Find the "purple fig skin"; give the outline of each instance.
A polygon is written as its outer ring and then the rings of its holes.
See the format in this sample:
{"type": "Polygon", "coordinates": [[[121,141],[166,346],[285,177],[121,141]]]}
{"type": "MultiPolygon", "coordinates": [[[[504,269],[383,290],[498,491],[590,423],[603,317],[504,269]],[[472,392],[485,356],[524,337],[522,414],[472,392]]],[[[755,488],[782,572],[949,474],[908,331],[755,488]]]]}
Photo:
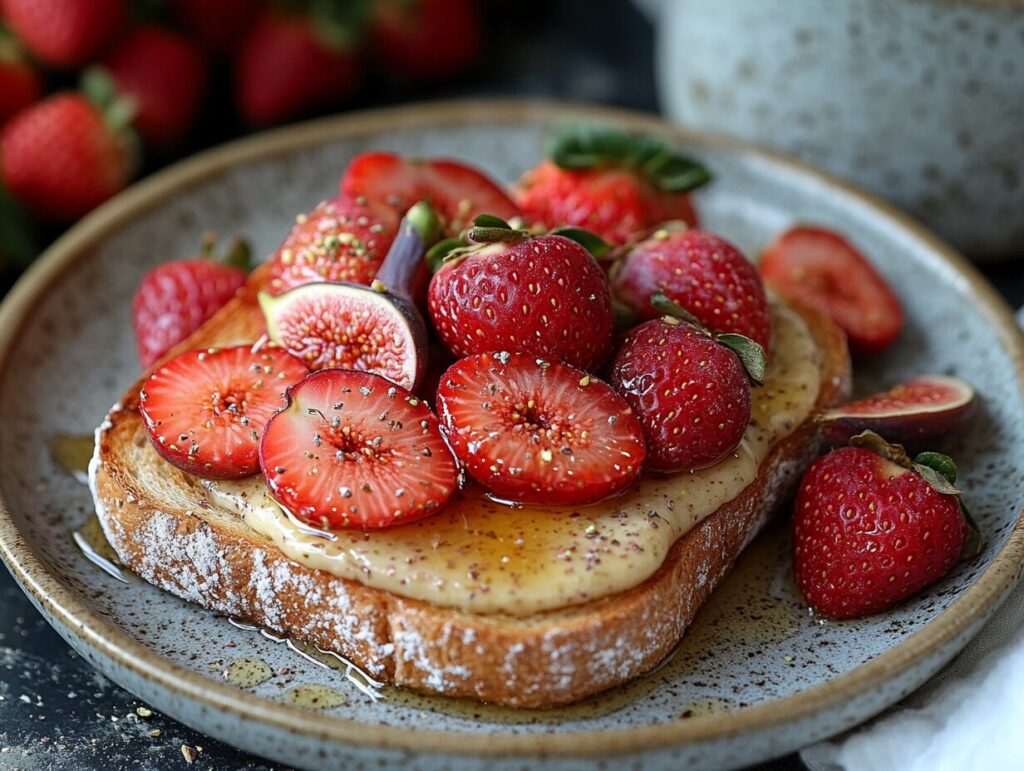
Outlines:
{"type": "MultiPolygon", "coordinates": [[[[308,294],[319,290],[336,295],[343,295],[349,304],[363,306],[372,317],[379,319],[383,313],[391,315],[401,328],[405,329],[412,344],[410,354],[414,358],[412,383],[402,382],[398,384],[415,392],[421,387],[427,370],[429,337],[426,323],[413,298],[423,292],[429,272],[424,257],[428,247],[436,240],[441,231],[435,213],[423,202],[413,206],[403,219],[397,236],[370,287],[346,282],[316,282],[298,286],[276,297],[260,294],[260,302],[273,340],[276,326],[275,308],[285,307],[290,296],[299,293],[308,294]]],[[[291,351],[286,340],[274,340],[291,351]]]]}
{"type": "Polygon", "coordinates": [[[878,393],[822,413],[817,419],[822,435],[834,446],[846,445],[852,437],[866,430],[874,431],[890,442],[903,445],[911,452],[933,449],[942,442],[952,438],[965,428],[974,412],[976,401],[974,389],[967,383],[957,378],[941,375],[924,375],[898,385],[886,392],[878,393]]]}

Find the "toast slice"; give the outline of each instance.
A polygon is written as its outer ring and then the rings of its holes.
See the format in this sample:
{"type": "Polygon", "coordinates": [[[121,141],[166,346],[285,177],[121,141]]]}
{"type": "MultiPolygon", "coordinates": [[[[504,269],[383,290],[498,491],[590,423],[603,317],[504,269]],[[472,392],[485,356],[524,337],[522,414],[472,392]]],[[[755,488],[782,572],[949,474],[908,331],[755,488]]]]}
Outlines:
{"type": "MultiPolygon", "coordinates": [[[[151,449],[137,409],[140,382],[131,387],[97,432],[96,453],[90,466],[90,483],[102,527],[121,561],[146,580],[185,599],[340,654],[379,680],[419,690],[526,708],[544,708],[570,703],[630,680],[651,669],[677,645],[697,611],[732,566],[737,557],[793,489],[801,473],[820,448],[813,417],[772,448],[751,485],[676,542],[658,571],[637,587],[591,602],[524,617],[467,613],[406,598],[295,563],[233,513],[211,505],[201,508],[198,481],[165,462],[151,449]]],[[[255,295],[267,275],[265,268],[257,270],[236,297],[177,350],[253,342],[264,330],[255,295]]],[[[799,308],[823,354],[823,374],[816,409],[833,405],[848,394],[850,368],[844,335],[827,319],[811,309],[799,308]]]]}

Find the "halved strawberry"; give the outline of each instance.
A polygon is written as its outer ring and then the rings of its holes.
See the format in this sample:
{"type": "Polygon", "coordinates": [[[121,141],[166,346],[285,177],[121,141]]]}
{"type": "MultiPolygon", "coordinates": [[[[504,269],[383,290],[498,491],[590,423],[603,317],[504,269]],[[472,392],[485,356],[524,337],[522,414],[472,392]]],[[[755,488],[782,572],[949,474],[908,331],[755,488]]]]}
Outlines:
{"type": "Polygon", "coordinates": [[[824,228],[809,226],[797,226],[784,233],[763,252],[760,267],[764,280],[783,296],[810,304],[831,317],[847,334],[852,352],[864,356],[879,353],[897,337],[903,327],[903,312],[899,301],[889,286],[864,256],[840,234],[824,228]]]}
{"type": "Polygon", "coordinates": [[[625,400],[604,383],[567,364],[543,361],[530,354],[486,353],[464,358],[450,367],[441,380],[437,395],[438,411],[452,447],[470,475],[499,498],[515,501],[572,505],[598,501],[623,490],[635,480],[646,457],[642,428],[625,400]]]}
{"type": "Polygon", "coordinates": [[[520,214],[518,208],[499,186],[477,169],[459,162],[443,159],[425,160],[403,157],[389,152],[372,152],[358,156],[352,160],[340,182],[340,189],[343,194],[362,202],[378,212],[379,217],[386,220],[402,216],[406,210],[419,200],[426,200],[442,218],[449,234],[456,235],[471,223],[478,214],[488,213],[507,220],[520,214]]]}
{"type": "Polygon", "coordinates": [[[371,373],[329,368],[313,373],[288,390],[288,407],[269,420],[260,448],[260,464],[273,497],[292,513],[317,527],[375,529],[412,522],[440,511],[459,487],[459,471],[432,412],[422,400],[383,377],[371,373]]]}
{"type": "Polygon", "coordinates": [[[278,348],[268,345],[256,351],[251,345],[226,348],[187,351],[166,362],[147,379],[140,393],[140,409],[145,428],[156,451],[173,465],[204,478],[243,478],[259,471],[259,444],[265,425],[273,413],[284,405],[285,389],[309,373],[303,362],[278,348]]]}

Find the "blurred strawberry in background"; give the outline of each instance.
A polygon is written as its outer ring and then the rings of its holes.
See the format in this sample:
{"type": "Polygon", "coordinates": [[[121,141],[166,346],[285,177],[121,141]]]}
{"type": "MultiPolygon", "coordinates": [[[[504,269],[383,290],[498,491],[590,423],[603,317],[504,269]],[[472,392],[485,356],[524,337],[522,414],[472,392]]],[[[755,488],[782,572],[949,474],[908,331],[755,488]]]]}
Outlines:
{"type": "Polygon", "coordinates": [[[60,68],[76,67],[87,63],[103,52],[119,33],[127,17],[127,4],[125,0],[0,0],[0,10],[7,25],[36,57],[47,65],[60,68]]]}
{"type": "Polygon", "coordinates": [[[256,125],[270,124],[302,116],[315,108],[337,106],[359,87],[361,66],[357,42],[362,31],[342,14],[331,14],[330,9],[344,9],[345,3],[331,4],[327,13],[265,9],[249,29],[238,50],[235,69],[235,85],[238,108],[246,122],[256,125]]]}
{"type": "Polygon", "coordinates": [[[384,70],[399,78],[412,82],[440,80],[454,76],[472,67],[480,56],[482,37],[481,13],[475,0],[378,0],[373,3],[372,24],[372,44],[374,56],[384,70]]]}
{"type": "Polygon", "coordinates": [[[0,139],[0,161],[6,186],[12,196],[40,218],[66,222],[79,218],[127,185],[134,171],[133,137],[127,125],[129,115],[122,102],[96,103],[79,93],[69,91],[58,93],[21,112],[8,122],[0,139]]]}
{"type": "Polygon", "coordinates": [[[486,17],[506,19],[511,6],[491,0],[0,0],[0,271],[19,272],[35,254],[34,241],[45,242],[129,184],[138,172],[147,173],[186,154],[251,130],[359,105],[405,98],[438,82],[452,83],[476,67],[485,43],[486,17]]]}
{"type": "Polygon", "coordinates": [[[21,45],[10,35],[0,28],[0,128],[10,118],[25,107],[39,100],[43,92],[43,83],[39,74],[27,59],[21,45]]]}
{"type": "Polygon", "coordinates": [[[130,100],[133,106],[132,125],[145,143],[157,150],[165,150],[180,141],[193,124],[204,97],[207,79],[207,63],[198,46],[182,36],[155,25],[142,25],[130,31],[99,64],[94,71],[111,78],[118,94],[130,100]]]}
{"type": "Polygon", "coordinates": [[[223,54],[228,53],[235,49],[259,5],[256,0],[169,0],[170,11],[184,32],[210,53],[223,54]]]}

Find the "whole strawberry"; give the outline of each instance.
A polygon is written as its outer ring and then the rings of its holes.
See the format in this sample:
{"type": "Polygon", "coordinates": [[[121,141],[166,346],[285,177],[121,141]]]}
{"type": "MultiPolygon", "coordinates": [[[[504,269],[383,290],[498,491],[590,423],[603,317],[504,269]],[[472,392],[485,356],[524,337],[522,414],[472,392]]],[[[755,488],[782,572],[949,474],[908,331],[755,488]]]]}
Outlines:
{"type": "Polygon", "coordinates": [[[548,227],[577,226],[593,231],[610,243],[620,245],[656,225],[669,220],[681,220],[695,227],[697,218],[688,194],[711,179],[705,169],[690,159],[675,154],[661,141],[650,137],[629,135],[616,129],[575,126],[560,133],[548,144],[549,159],[523,175],[514,192],[515,199],[528,221],[548,227]]]}
{"type": "Polygon", "coordinates": [[[214,244],[212,238],[207,238],[204,244],[204,256],[165,263],[152,270],[145,275],[133,299],[132,310],[133,324],[140,361],[147,369],[174,346],[186,338],[229,301],[246,281],[249,250],[245,242],[235,241],[223,263],[213,259],[214,244]]]}
{"type": "Polygon", "coordinates": [[[390,210],[375,213],[347,196],[341,195],[321,203],[307,215],[300,215],[292,229],[273,257],[269,291],[279,294],[295,286],[315,281],[343,281],[369,285],[373,280],[396,234],[398,223],[390,210]]]}
{"type": "Polygon", "coordinates": [[[293,118],[320,108],[335,106],[352,94],[359,85],[361,66],[354,42],[347,40],[344,30],[320,23],[308,14],[267,9],[259,15],[247,32],[237,53],[235,68],[235,97],[243,118],[251,124],[272,124],[293,118]]]}
{"type": "Polygon", "coordinates": [[[0,0],[0,14],[6,23],[38,58],[50,66],[69,68],[87,63],[101,53],[114,39],[123,26],[126,16],[126,0],[0,0]]]}
{"type": "Polygon", "coordinates": [[[17,113],[40,99],[43,92],[43,83],[39,74],[27,60],[17,42],[0,27],[0,126],[17,113]]]}
{"type": "Polygon", "coordinates": [[[440,80],[457,75],[471,67],[480,56],[482,43],[482,21],[477,3],[473,0],[376,0],[373,5],[371,32],[373,48],[377,59],[383,69],[397,77],[410,82],[422,82],[440,80]]]}
{"type": "Polygon", "coordinates": [[[206,63],[200,51],[187,39],[155,25],[142,25],[129,32],[100,64],[100,68],[112,79],[118,92],[132,100],[135,108],[132,124],[146,144],[164,151],[179,141],[191,127],[203,100],[207,78],[206,63]]]}
{"type": "Polygon", "coordinates": [[[11,195],[37,216],[67,222],[79,218],[126,186],[132,177],[135,165],[133,136],[127,126],[128,114],[114,104],[105,112],[84,96],[74,92],[60,92],[30,107],[8,122],[0,136],[0,171],[11,195]]]}
{"type": "Polygon", "coordinates": [[[529,236],[526,232],[513,230],[503,221],[487,216],[477,218],[478,225],[469,231],[470,246],[450,252],[432,278],[428,293],[428,310],[441,339],[453,354],[460,357],[502,350],[559,359],[586,370],[594,370],[606,359],[612,344],[612,300],[606,276],[590,252],[574,240],[561,235],[529,236]]]}
{"type": "Polygon", "coordinates": [[[968,533],[968,525],[954,486],[955,468],[949,458],[933,453],[922,453],[912,462],[898,445],[888,445],[878,436],[867,431],[852,440],[865,446],[850,446],[832,452],[813,463],[803,478],[796,500],[793,521],[793,560],[796,582],[812,607],[822,615],[837,619],[857,617],[882,611],[941,579],[956,562],[968,533]]]}
{"type": "Polygon", "coordinates": [[[650,300],[660,290],[670,299],[688,310],[710,329],[720,332],[733,332],[747,336],[768,350],[771,342],[771,318],[762,279],[754,265],[733,245],[719,236],[709,232],[668,225],[632,248],[613,274],[612,285],[617,297],[631,307],[643,318],[654,318],[661,315],[650,300]]]}
{"type": "MultiPolygon", "coordinates": [[[[741,441],[750,421],[752,400],[750,378],[759,383],[764,377],[764,352],[755,342],[738,335],[713,336],[706,329],[672,315],[648,321],[631,330],[618,349],[611,370],[611,384],[625,398],[643,426],[648,451],[646,465],[653,470],[671,472],[704,468],[715,464],[733,452],[741,441]]],[[[658,304],[686,319],[688,315],[660,299],[658,304]]]]}

